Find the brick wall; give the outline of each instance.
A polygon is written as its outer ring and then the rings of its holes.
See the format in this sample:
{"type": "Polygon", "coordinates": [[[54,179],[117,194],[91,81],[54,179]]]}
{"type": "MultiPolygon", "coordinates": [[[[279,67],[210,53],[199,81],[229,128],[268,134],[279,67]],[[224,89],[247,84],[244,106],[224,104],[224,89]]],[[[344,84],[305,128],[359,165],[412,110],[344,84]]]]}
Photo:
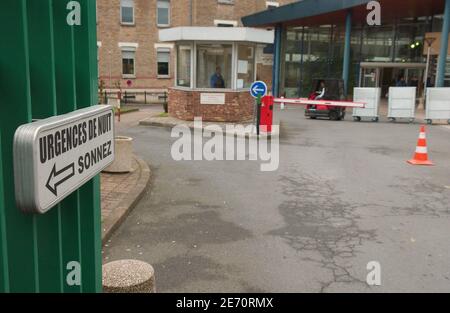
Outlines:
{"type": "MultiPolygon", "coordinates": [[[[266,9],[266,0],[235,0],[233,4],[228,4],[220,3],[216,0],[193,0],[193,21],[196,26],[214,26],[214,19],[221,20],[235,20],[238,22],[238,26],[242,26],[241,18],[250,14],[262,11],[266,9]]],[[[278,0],[277,2],[282,5],[294,2],[299,0],[278,0]]]]}
{"type": "MultiPolygon", "coordinates": [[[[158,78],[157,73],[156,51],[155,44],[158,43],[158,30],[161,29],[157,26],[156,13],[156,0],[135,0],[135,25],[122,25],[120,21],[120,0],[97,0],[98,16],[97,28],[98,30],[98,41],[102,43],[99,52],[99,76],[105,83],[107,88],[120,80],[123,88],[128,80],[132,80],[132,88],[150,88],[155,89],[166,88],[173,85],[173,81],[175,66],[175,52],[172,48],[170,67],[170,74],[169,78],[158,78]],[[135,62],[135,78],[122,78],[122,52],[118,45],[119,42],[127,42],[136,43],[140,46],[136,49],[135,62]]],[[[184,9],[188,6],[189,0],[176,0],[172,6],[171,11],[171,27],[177,26],[186,25],[189,23],[189,18],[184,9]]]]}
{"type": "MultiPolygon", "coordinates": [[[[169,88],[169,114],[170,116],[184,120],[192,120],[196,117],[202,117],[203,121],[220,122],[243,122],[251,120],[253,118],[254,106],[255,101],[250,95],[248,91],[236,92],[232,91],[216,92],[219,93],[225,93],[225,104],[221,105],[204,104],[200,104],[200,99],[202,91],[194,90],[183,90],[175,88],[169,88]]],[[[215,93],[211,91],[207,91],[207,93],[215,93]]]]}
{"type": "MultiPolygon", "coordinates": [[[[98,18],[97,26],[98,32],[98,41],[102,43],[99,52],[99,78],[104,81],[106,88],[113,87],[119,80],[123,88],[127,87],[126,82],[131,79],[133,88],[165,89],[174,85],[175,57],[175,50],[172,48],[169,78],[158,78],[157,74],[156,51],[155,44],[158,44],[158,34],[159,28],[156,21],[156,0],[135,0],[135,25],[129,26],[120,24],[120,0],[97,0],[98,18]],[[136,43],[140,46],[136,49],[135,68],[135,78],[122,78],[122,52],[118,46],[118,42],[129,42],[136,43]]],[[[266,0],[236,0],[233,5],[219,4],[217,0],[192,0],[192,26],[214,26],[214,20],[236,20],[241,27],[241,17],[266,9],[266,0]]],[[[186,26],[191,26],[190,9],[190,0],[171,0],[171,27],[186,26]]],[[[271,67],[266,66],[260,76],[271,78],[271,73],[267,74],[271,67]]],[[[296,1],[294,0],[279,0],[280,5],[296,1]]]]}

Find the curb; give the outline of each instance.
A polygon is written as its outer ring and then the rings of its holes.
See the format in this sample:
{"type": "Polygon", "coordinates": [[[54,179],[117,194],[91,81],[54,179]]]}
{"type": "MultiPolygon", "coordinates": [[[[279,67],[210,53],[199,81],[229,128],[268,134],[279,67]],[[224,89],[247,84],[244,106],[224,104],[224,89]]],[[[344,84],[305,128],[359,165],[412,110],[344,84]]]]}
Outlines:
{"type": "Polygon", "coordinates": [[[150,184],[151,178],[151,171],[147,163],[135,155],[132,157],[135,159],[139,166],[138,170],[140,171],[140,176],[135,188],[119,204],[103,222],[102,225],[102,244],[104,245],[114,232],[121,224],[125,219],[132,209],[134,209],[138,203],[144,195],[150,184]]]}
{"type": "MultiPolygon", "coordinates": [[[[122,112],[121,110],[121,115],[125,115],[126,114],[138,112],[141,109],[137,108],[135,108],[122,112]]],[[[117,112],[115,112],[115,116],[118,116],[119,113],[117,112]]]]}
{"type": "MultiPolygon", "coordinates": [[[[172,128],[178,125],[178,124],[172,122],[168,122],[150,121],[148,119],[144,119],[144,120],[139,121],[139,125],[142,126],[150,126],[168,128],[172,128]]],[[[246,133],[244,135],[240,134],[223,132],[224,136],[230,136],[245,137],[246,139],[253,138],[258,138],[256,134],[252,134],[246,133]]],[[[269,139],[274,135],[277,133],[266,134],[268,133],[263,133],[259,136],[262,137],[266,137],[269,139]]],[[[194,126],[194,125],[186,124],[187,128],[188,126],[190,130],[200,129],[194,126]]],[[[279,127],[279,134],[277,135],[281,135],[281,122],[280,120],[279,127]]]]}

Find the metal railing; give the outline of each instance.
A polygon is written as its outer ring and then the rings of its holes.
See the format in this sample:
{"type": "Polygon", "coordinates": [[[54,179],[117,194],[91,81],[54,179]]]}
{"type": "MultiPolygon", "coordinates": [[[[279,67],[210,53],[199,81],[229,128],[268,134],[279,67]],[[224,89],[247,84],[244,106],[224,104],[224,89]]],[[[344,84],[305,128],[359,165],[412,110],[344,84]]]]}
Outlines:
{"type": "MultiPolygon", "coordinates": [[[[125,103],[133,102],[144,103],[144,104],[159,103],[163,104],[163,103],[167,102],[168,96],[168,91],[145,91],[147,90],[142,91],[124,90],[122,93],[122,98],[125,103]],[[139,95],[141,101],[137,100],[139,95]]],[[[102,91],[100,100],[106,103],[106,99],[110,97],[117,97],[117,91],[102,91]]]]}

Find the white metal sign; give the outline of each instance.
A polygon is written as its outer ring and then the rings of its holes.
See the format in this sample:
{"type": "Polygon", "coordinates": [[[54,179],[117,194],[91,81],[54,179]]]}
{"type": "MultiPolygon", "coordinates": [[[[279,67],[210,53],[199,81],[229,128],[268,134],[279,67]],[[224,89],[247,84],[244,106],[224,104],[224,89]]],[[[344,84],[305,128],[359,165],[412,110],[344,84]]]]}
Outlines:
{"type": "Polygon", "coordinates": [[[203,104],[211,104],[224,105],[225,103],[225,94],[223,93],[201,93],[200,98],[200,103],[203,104]]]}
{"type": "Polygon", "coordinates": [[[14,163],[16,202],[18,207],[25,212],[43,214],[100,172],[114,161],[114,114],[111,106],[99,105],[54,117],[21,126],[17,129],[14,139],[14,163]]]}

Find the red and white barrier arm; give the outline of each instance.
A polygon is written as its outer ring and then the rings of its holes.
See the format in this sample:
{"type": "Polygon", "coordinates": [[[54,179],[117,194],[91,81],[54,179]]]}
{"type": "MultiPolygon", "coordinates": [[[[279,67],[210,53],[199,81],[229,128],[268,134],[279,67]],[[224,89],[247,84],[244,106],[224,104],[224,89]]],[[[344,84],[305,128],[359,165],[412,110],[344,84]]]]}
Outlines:
{"type": "Polygon", "coordinates": [[[296,99],[288,98],[274,98],[274,103],[286,104],[309,105],[322,105],[340,107],[361,108],[365,108],[365,103],[361,102],[343,101],[320,100],[310,100],[306,98],[300,98],[296,99]]]}

